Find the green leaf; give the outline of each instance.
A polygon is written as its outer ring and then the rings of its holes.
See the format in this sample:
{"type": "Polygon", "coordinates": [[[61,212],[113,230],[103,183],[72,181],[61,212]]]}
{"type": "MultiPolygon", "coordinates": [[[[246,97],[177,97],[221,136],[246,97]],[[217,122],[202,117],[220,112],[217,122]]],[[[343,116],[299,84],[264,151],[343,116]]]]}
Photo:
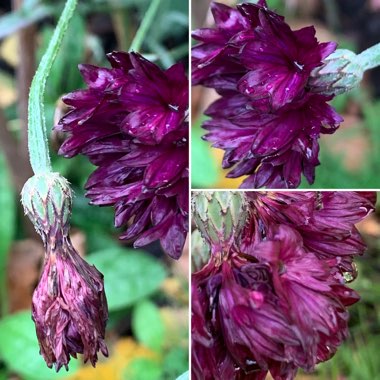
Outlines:
{"type": "Polygon", "coordinates": [[[101,229],[104,231],[114,231],[113,222],[114,215],[113,214],[113,210],[109,207],[103,207],[91,206],[88,204],[89,200],[84,196],[83,190],[73,186],[74,193],[75,195],[73,207],[72,221],[73,225],[77,226],[87,232],[92,230],[101,229]]]}
{"type": "Polygon", "coordinates": [[[179,36],[187,34],[189,18],[188,15],[188,5],[186,1],[170,0],[164,0],[166,1],[161,1],[160,6],[155,17],[155,22],[151,26],[148,36],[146,40],[153,39],[158,42],[161,42],[162,45],[166,45],[165,42],[168,39],[173,39],[173,36],[179,36]]]}
{"type": "Polygon", "coordinates": [[[62,370],[57,374],[54,369],[49,369],[39,352],[39,347],[35,331],[35,327],[31,317],[30,311],[26,311],[8,316],[0,321],[0,356],[4,361],[9,369],[17,373],[26,380],[42,380],[60,378],[66,377],[74,373],[79,367],[79,360],[71,359],[69,367],[69,372],[62,370]]]}
{"type": "Polygon", "coordinates": [[[13,238],[15,230],[15,224],[16,206],[11,182],[5,158],[0,151],[0,208],[1,212],[0,225],[0,292],[3,310],[6,311],[7,306],[6,301],[7,297],[6,293],[6,271],[8,254],[13,238]]]}
{"type": "Polygon", "coordinates": [[[10,176],[4,156],[0,153],[0,204],[1,215],[0,222],[0,268],[3,261],[1,257],[6,254],[10,247],[14,233],[15,217],[16,210],[15,205],[15,201],[11,181],[10,176]]]}
{"type": "Polygon", "coordinates": [[[338,113],[342,113],[345,111],[349,101],[351,98],[352,97],[350,93],[345,93],[335,97],[331,102],[331,105],[335,108],[338,113]]]}
{"type": "Polygon", "coordinates": [[[163,321],[158,308],[155,304],[147,300],[137,304],[133,311],[132,318],[132,328],[137,340],[145,346],[155,351],[160,352],[163,346],[164,341],[165,329],[163,321]]]}
{"type": "MultiPolygon", "coordinates": [[[[189,366],[188,360],[189,358],[188,351],[187,347],[175,347],[166,354],[163,362],[163,366],[165,374],[165,378],[170,379],[174,379],[180,374],[184,372],[189,366]]],[[[181,376],[189,375],[186,373],[181,376]]],[[[189,377],[184,377],[187,379],[189,377]]]]}
{"type": "Polygon", "coordinates": [[[113,247],[118,248],[120,247],[119,241],[117,237],[113,237],[109,234],[106,233],[105,229],[95,225],[93,229],[88,229],[85,231],[86,235],[86,245],[89,252],[92,252],[104,249],[108,249],[113,247]]]}
{"type": "Polygon", "coordinates": [[[0,18],[0,39],[1,39],[16,32],[21,29],[26,27],[44,18],[53,14],[54,7],[41,4],[34,4],[34,7],[24,7],[16,11],[6,14],[0,18]]]}
{"type": "Polygon", "coordinates": [[[162,370],[161,365],[157,361],[146,359],[139,359],[141,358],[132,360],[127,367],[123,375],[123,379],[128,380],[162,380],[162,370]]]}
{"type": "Polygon", "coordinates": [[[102,272],[104,276],[105,287],[108,303],[109,311],[117,310],[131,305],[155,292],[161,285],[166,276],[166,271],[164,266],[157,260],[148,255],[144,251],[119,248],[112,248],[105,250],[99,251],[90,255],[87,260],[95,265],[98,270],[102,272]]]}
{"type": "Polygon", "coordinates": [[[209,188],[214,186],[218,178],[218,171],[216,161],[212,155],[209,144],[201,138],[204,132],[200,127],[200,125],[204,120],[202,117],[191,130],[191,161],[192,165],[191,178],[192,186],[195,188],[209,188]]]}
{"type": "Polygon", "coordinates": [[[189,378],[189,371],[187,371],[184,373],[175,380],[188,380],[189,378]]]}

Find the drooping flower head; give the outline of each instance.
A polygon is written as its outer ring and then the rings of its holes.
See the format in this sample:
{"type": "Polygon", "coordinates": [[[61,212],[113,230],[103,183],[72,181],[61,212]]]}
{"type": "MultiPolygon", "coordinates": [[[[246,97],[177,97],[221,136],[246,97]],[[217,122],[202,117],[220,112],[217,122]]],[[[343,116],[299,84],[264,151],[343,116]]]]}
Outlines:
{"type": "Polygon", "coordinates": [[[283,18],[268,9],[265,1],[261,1],[257,4],[241,4],[235,9],[213,2],[212,9],[216,24],[215,28],[195,30],[193,37],[201,42],[193,48],[193,83],[213,88],[222,96],[204,112],[212,118],[205,122],[203,127],[210,132],[204,136],[215,147],[225,150],[223,168],[233,168],[228,177],[249,176],[241,187],[248,188],[256,187],[289,188],[299,187],[302,172],[310,183],[314,182],[315,168],[319,164],[318,157],[319,149],[318,140],[321,133],[334,133],[343,119],[326,103],[333,97],[311,91],[309,84],[312,72],[323,65],[323,60],[336,50],[336,43],[319,43],[316,38],[314,26],[292,31],[283,18]]]}
{"type": "MultiPolygon", "coordinates": [[[[343,270],[350,270],[344,264],[345,259],[364,252],[365,247],[354,225],[374,209],[375,193],[346,192],[298,193],[246,193],[243,204],[248,213],[243,233],[240,228],[232,245],[222,251],[207,237],[208,231],[203,228],[203,235],[207,241],[205,248],[209,248],[209,261],[192,274],[192,367],[194,380],[223,379],[265,379],[268,372],[277,380],[290,380],[295,378],[298,368],[311,372],[317,363],[330,359],[348,335],[348,307],[359,300],[358,294],[347,286],[348,278],[342,275],[343,270]]],[[[208,218],[224,220],[227,213],[210,213],[208,218]]]]}
{"type": "Polygon", "coordinates": [[[77,354],[84,354],[84,362],[90,361],[94,367],[98,359],[97,355],[100,350],[107,357],[108,352],[105,342],[105,330],[108,317],[107,301],[104,290],[103,275],[94,267],[85,262],[74,249],[68,235],[69,233],[72,195],[67,181],[57,173],[36,174],[26,182],[22,192],[22,202],[26,213],[33,223],[37,231],[42,237],[46,251],[41,278],[33,294],[32,305],[32,317],[35,323],[41,354],[50,368],[54,365],[57,373],[63,365],[67,369],[71,357],[77,358],[77,354]]]}
{"type": "Polygon", "coordinates": [[[70,134],[59,150],[66,157],[72,157],[78,154],[86,155],[97,168],[86,183],[87,195],[93,204],[104,206],[115,206],[115,226],[126,227],[121,239],[133,239],[137,248],[159,239],[165,251],[173,258],[180,258],[187,232],[188,200],[188,83],[183,66],[179,63],[165,71],[136,53],[113,52],[107,56],[113,68],[103,68],[87,65],[81,65],[80,70],[89,89],[76,91],[64,97],[64,102],[73,108],[61,121],[56,128],[70,134]]]}
{"type": "Polygon", "coordinates": [[[40,346],[40,352],[49,367],[55,366],[57,373],[63,365],[67,370],[70,357],[77,358],[77,354],[84,354],[84,362],[90,361],[94,368],[98,358],[97,354],[99,350],[108,357],[108,351],[104,341],[106,323],[108,319],[107,303],[104,291],[103,276],[95,267],[89,265],[80,257],[71,244],[70,240],[66,237],[59,241],[55,247],[52,238],[48,243],[43,272],[38,285],[33,295],[32,308],[32,316],[36,326],[37,335],[40,346]]]}

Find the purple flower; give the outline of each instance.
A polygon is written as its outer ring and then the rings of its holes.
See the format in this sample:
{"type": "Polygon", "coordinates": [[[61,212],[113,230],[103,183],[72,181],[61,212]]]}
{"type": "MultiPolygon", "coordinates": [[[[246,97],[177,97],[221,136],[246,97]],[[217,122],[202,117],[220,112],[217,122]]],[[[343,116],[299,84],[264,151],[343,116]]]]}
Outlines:
{"type": "Polygon", "coordinates": [[[248,214],[245,228],[228,250],[218,251],[216,245],[209,239],[210,258],[207,264],[192,275],[192,372],[194,380],[225,379],[227,374],[229,379],[264,379],[269,371],[275,380],[290,380],[295,378],[298,368],[311,372],[317,363],[330,359],[348,335],[348,307],[359,300],[358,294],[346,286],[347,280],[342,274],[345,269],[341,266],[345,259],[354,255],[354,250],[346,251],[349,245],[355,246],[356,254],[362,253],[365,247],[354,225],[374,210],[375,192],[306,192],[302,193],[246,192],[248,214]]]}
{"type": "Polygon", "coordinates": [[[326,103],[332,98],[320,95],[313,95],[308,86],[311,72],[322,65],[322,61],[336,49],[336,44],[332,42],[321,44],[316,40],[314,27],[309,27],[293,32],[283,18],[268,9],[265,0],[257,4],[241,4],[234,9],[213,2],[212,9],[216,24],[215,28],[195,30],[193,37],[202,42],[193,48],[193,83],[214,88],[222,97],[212,104],[205,113],[212,118],[205,122],[203,127],[210,132],[204,136],[214,147],[225,150],[223,168],[234,168],[229,172],[228,177],[248,176],[241,187],[246,188],[257,188],[265,186],[275,188],[294,188],[299,186],[302,172],[310,183],[314,183],[315,167],[320,164],[318,159],[319,149],[318,139],[322,133],[334,133],[343,119],[326,103]]]}
{"type": "Polygon", "coordinates": [[[313,69],[322,65],[322,61],[336,49],[336,44],[331,42],[319,44],[315,36],[315,27],[307,27],[297,31],[292,31],[288,25],[281,19],[272,17],[266,11],[259,11],[260,25],[254,30],[250,39],[246,39],[239,56],[244,65],[249,71],[240,80],[238,84],[238,90],[242,93],[247,95],[254,100],[267,99],[269,109],[276,110],[280,108],[305,94],[307,82],[313,69]]]}
{"type": "Polygon", "coordinates": [[[32,317],[35,323],[41,354],[50,369],[54,364],[57,373],[63,365],[67,369],[71,357],[77,358],[77,354],[83,354],[85,363],[89,360],[94,367],[98,359],[97,352],[101,351],[103,355],[108,356],[108,351],[104,340],[108,313],[106,296],[104,291],[103,276],[95,267],[88,264],[79,256],[72,245],[69,236],[72,196],[67,180],[57,173],[47,172],[34,175],[24,185],[21,196],[25,212],[42,238],[46,250],[44,263],[41,277],[33,295],[32,304],[32,317]]]}
{"type": "Polygon", "coordinates": [[[188,109],[188,81],[182,64],[177,64],[164,71],[154,64],[135,54],[130,54],[133,67],[128,73],[131,78],[124,87],[121,92],[120,100],[129,112],[130,112],[121,124],[121,129],[126,133],[138,138],[138,140],[146,144],[152,144],[160,143],[165,136],[171,132],[178,130],[183,123],[187,115],[188,109]]]}
{"type": "Polygon", "coordinates": [[[305,251],[301,236],[288,226],[280,226],[272,229],[267,241],[258,244],[255,251],[261,262],[266,262],[270,264],[275,291],[283,304],[287,306],[287,313],[292,316],[292,320],[298,327],[303,337],[301,362],[296,365],[311,371],[318,362],[327,360],[333,356],[337,348],[348,335],[347,323],[348,319],[348,313],[344,307],[359,301],[359,296],[353,291],[335,281],[327,263],[320,259],[313,253],[305,251]]]}
{"type": "Polygon", "coordinates": [[[73,108],[60,122],[56,129],[68,132],[69,136],[60,148],[60,154],[69,157],[79,154],[86,155],[97,168],[86,183],[87,195],[93,204],[104,206],[115,206],[115,226],[127,228],[120,238],[134,240],[137,248],[159,239],[165,251],[173,258],[180,258],[188,228],[188,125],[187,121],[188,103],[188,82],[183,68],[179,63],[164,71],[138,54],[114,52],[107,56],[112,66],[111,70],[82,64],[81,71],[89,89],[76,91],[64,97],[64,101],[73,108]]]}
{"type": "MultiPolygon", "coordinates": [[[[351,264],[354,257],[364,253],[366,246],[355,225],[371,213],[374,209],[376,201],[376,192],[355,192],[336,191],[332,192],[306,192],[298,193],[264,192],[246,193],[254,208],[258,210],[260,223],[262,230],[269,229],[271,224],[276,223],[290,226],[302,235],[304,245],[307,250],[311,251],[319,258],[325,260],[331,265],[335,265],[341,273],[354,271],[351,264]]],[[[253,234],[259,221],[255,219],[245,232],[248,237],[253,234]]],[[[248,238],[243,240],[243,244],[248,244],[245,248],[254,243],[248,238]]]]}
{"type": "Polygon", "coordinates": [[[194,39],[201,41],[201,44],[196,46],[192,49],[192,82],[194,85],[203,83],[207,78],[217,76],[228,73],[241,72],[242,68],[240,64],[228,58],[229,53],[233,52],[237,53],[237,47],[228,45],[229,40],[236,34],[249,28],[250,24],[248,20],[237,10],[220,3],[212,2],[211,9],[215,22],[215,28],[206,28],[195,30],[192,34],[194,39]]]}
{"type": "Polygon", "coordinates": [[[71,241],[67,237],[55,242],[52,240],[48,242],[48,249],[41,278],[33,296],[32,316],[36,326],[37,335],[40,346],[40,352],[50,369],[54,364],[57,372],[64,366],[67,370],[71,355],[76,359],[78,353],[84,355],[84,362],[90,361],[94,368],[98,359],[97,352],[101,351],[103,355],[108,356],[108,351],[104,341],[106,324],[108,317],[107,303],[104,291],[103,276],[95,267],[88,264],[81,258],[72,246],[71,241]]]}
{"type": "Polygon", "coordinates": [[[206,115],[213,117],[202,125],[208,132],[204,137],[216,147],[225,150],[223,168],[234,168],[229,172],[228,177],[233,178],[248,175],[241,187],[246,188],[258,188],[266,186],[272,188],[292,188],[299,187],[302,172],[310,183],[314,182],[315,172],[315,167],[320,164],[318,159],[319,147],[318,140],[321,134],[329,134],[334,133],[342,119],[326,102],[327,98],[319,95],[307,95],[303,99],[282,108],[275,113],[260,113],[251,105],[251,101],[237,92],[233,96],[222,98],[214,103],[206,110],[206,115]]]}

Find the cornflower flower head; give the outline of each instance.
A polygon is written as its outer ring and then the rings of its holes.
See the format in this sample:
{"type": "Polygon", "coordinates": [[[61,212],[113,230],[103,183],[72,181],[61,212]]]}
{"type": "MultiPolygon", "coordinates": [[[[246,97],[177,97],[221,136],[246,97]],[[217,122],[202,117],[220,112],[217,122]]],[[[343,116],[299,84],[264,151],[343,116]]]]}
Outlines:
{"type": "Polygon", "coordinates": [[[201,42],[192,49],[193,84],[199,84],[215,89],[221,96],[204,113],[211,118],[202,125],[208,131],[204,138],[217,148],[224,150],[223,168],[232,170],[227,175],[232,178],[247,176],[241,188],[294,188],[299,187],[302,173],[311,184],[315,178],[315,167],[319,165],[319,135],[334,133],[343,120],[328,103],[336,93],[325,90],[319,79],[318,69],[326,66],[325,61],[335,50],[337,45],[333,42],[319,43],[315,36],[315,30],[312,26],[293,31],[281,16],[268,9],[265,0],[257,4],[245,3],[232,8],[214,2],[211,7],[216,27],[195,30],[192,37],[201,42]]]}
{"type": "Polygon", "coordinates": [[[165,71],[136,53],[113,52],[108,55],[112,68],[104,68],[87,65],[81,65],[80,69],[88,88],[72,92],[62,99],[71,107],[70,112],[61,119],[56,129],[68,133],[68,137],[60,148],[60,153],[66,157],[72,157],[79,154],[85,155],[97,167],[86,183],[87,195],[93,204],[103,206],[113,206],[115,210],[115,227],[125,227],[125,231],[121,234],[121,239],[133,240],[136,248],[145,245],[159,239],[163,248],[171,257],[178,259],[181,255],[188,228],[188,114],[188,82],[183,66],[178,63],[165,71]]]}
{"type": "Polygon", "coordinates": [[[233,223],[234,238],[228,233],[229,215],[234,215],[238,209],[235,195],[225,191],[213,196],[210,192],[199,202],[200,194],[195,195],[193,214],[208,215],[208,223],[204,223],[205,218],[194,218],[205,241],[203,260],[208,257],[208,261],[196,269],[192,276],[192,349],[193,377],[197,380],[225,379],[264,379],[269,371],[275,380],[293,380],[299,368],[310,371],[319,363],[330,359],[348,336],[348,307],[359,300],[359,295],[346,285],[354,279],[353,266],[353,257],[364,252],[365,246],[354,225],[373,211],[376,194],[372,192],[327,192],[285,193],[277,192],[245,193],[240,199],[245,218],[245,226],[233,223]],[[225,227],[225,232],[220,231],[219,236],[228,236],[228,245],[215,242],[215,224],[225,227]],[[214,203],[223,198],[225,203],[231,205],[231,210],[217,213],[214,203]]]}

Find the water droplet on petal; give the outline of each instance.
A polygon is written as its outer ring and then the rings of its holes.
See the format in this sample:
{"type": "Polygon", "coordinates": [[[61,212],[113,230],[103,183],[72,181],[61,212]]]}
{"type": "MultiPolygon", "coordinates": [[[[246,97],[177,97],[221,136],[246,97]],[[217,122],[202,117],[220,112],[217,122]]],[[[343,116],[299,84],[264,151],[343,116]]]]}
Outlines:
{"type": "Polygon", "coordinates": [[[303,70],[304,66],[304,65],[299,63],[296,61],[293,62],[293,63],[299,72],[301,72],[303,70]]]}
{"type": "Polygon", "coordinates": [[[170,109],[177,112],[179,110],[179,106],[178,105],[174,105],[170,104],[168,105],[170,109]]]}
{"type": "Polygon", "coordinates": [[[248,359],[246,359],[246,364],[249,366],[255,365],[258,363],[254,360],[248,359]]]}
{"type": "Polygon", "coordinates": [[[345,283],[349,283],[353,281],[354,279],[354,275],[353,277],[352,273],[348,272],[344,272],[343,275],[345,282],[345,283]]]}

